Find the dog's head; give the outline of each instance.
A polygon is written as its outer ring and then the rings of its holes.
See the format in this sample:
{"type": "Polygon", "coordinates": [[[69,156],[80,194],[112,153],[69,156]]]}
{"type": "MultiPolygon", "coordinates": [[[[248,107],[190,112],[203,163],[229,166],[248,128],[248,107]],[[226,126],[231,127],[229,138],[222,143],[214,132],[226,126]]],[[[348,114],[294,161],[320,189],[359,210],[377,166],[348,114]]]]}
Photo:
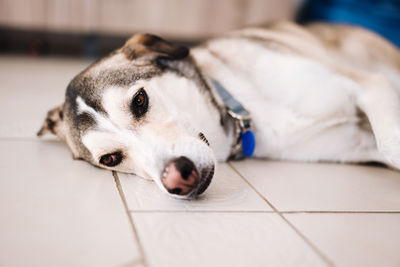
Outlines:
{"type": "Polygon", "coordinates": [[[65,101],[61,106],[49,111],[43,126],[39,132],[39,136],[49,132],[55,134],[65,141],[72,151],[74,158],[86,160],[94,165],[107,169],[136,174],[154,180],[162,190],[179,198],[190,198],[200,194],[207,188],[214,174],[215,157],[201,128],[206,123],[205,118],[212,113],[218,113],[214,103],[205,95],[209,89],[185,47],[173,45],[156,36],[145,34],[138,34],[129,39],[122,48],[118,49],[105,58],[93,64],[75,77],[68,86],[65,101]]]}

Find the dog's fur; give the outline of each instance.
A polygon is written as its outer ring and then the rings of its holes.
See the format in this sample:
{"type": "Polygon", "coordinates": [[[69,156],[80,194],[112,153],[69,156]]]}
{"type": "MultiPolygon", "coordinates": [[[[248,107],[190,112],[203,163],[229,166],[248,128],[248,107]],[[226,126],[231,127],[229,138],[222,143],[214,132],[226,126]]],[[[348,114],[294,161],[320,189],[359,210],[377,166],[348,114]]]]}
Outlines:
{"type": "Polygon", "coordinates": [[[189,51],[183,47],[173,45],[153,35],[139,34],[128,40],[124,46],[103,59],[93,64],[74,78],[68,86],[65,101],[62,105],[50,111],[39,135],[49,131],[57,135],[67,143],[75,157],[104,168],[131,173],[156,181],[162,190],[167,192],[160,180],[165,167],[171,159],[184,156],[193,161],[203,180],[210,175],[216,160],[227,161],[233,141],[232,124],[210,81],[215,79],[226,88],[251,112],[256,140],[255,157],[262,158],[304,161],[362,162],[375,161],[400,169],[400,53],[395,47],[375,34],[356,27],[316,24],[305,27],[286,22],[272,24],[265,28],[249,28],[230,33],[220,38],[212,39],[189,51]],[[148,108],[144,115],[132,109],[132,99],[142,87],[148,95],[148,108]],[[99,163],[101,156],[118,150],[123,158],[120,164],[114,167],[108,167],[99,163]]]}

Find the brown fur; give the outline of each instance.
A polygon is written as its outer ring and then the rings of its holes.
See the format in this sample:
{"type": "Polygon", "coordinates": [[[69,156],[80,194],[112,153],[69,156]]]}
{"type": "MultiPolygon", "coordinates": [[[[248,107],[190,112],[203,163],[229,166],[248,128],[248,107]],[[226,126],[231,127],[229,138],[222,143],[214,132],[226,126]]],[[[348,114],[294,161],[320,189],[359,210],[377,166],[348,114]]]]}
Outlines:
{"type": "Polygon", "coordinates": [[[127,58],[131,60],[142,56],[154,54],[158,56],[163,56],[172,59],[181,59],[186,57],[189,52],[187,48],[180,46],[174,45],[168,42],[157,36],[149,34],[137,34],[127,40],[121,50],[127,58]]]}
{"type": "Polygon", "coordinates": [[[60,105],[48,111],[45,121],[40,130],[38,131],[37,136],[42,136],[47,133],[50,132],[55,135],[56,135],[62,139],[65,140],[65,136],[63,130],[60,128],[63,126],[61,126],[63,118],[63,105],[60,105]]]}
{"type": "MultiPolygon", "coordinates": [[[[376,66],[380,64],[400,71],[400,53],[394,46],[374,33],[357,27],[340,25],[314,24],[304,27],[288,22],[281,22],[268,24],[267,31],[263,31],[259,28],[253,28],[260,30],[251,33],[235,32],[227,36],[227,38],[242,38],[265,45],[268,49],[313,59],[328,66],[333,70],[346,76],[362,84],[367,84],[371,82],[371,74],[377,72],[376,66]]],[[[128,85],[140,78],[153,76],[159,74],[165,66],[161,64],[163,59],[169,59],[162,64],[168,64],[170,68],[182,74],[181,69],[190,65],[193,69],[195,64],[187,64],[175,59],[193,60],[188,56],[189,50],[184,47],[172,44],[156,36],[149,34],[136,34],[126,41],[124,45],[108,57],[122,53],[129,62],[117,69],[107,69],[96,75],[92,73],[103,61],[96,63],[76,77],[70,84],[66,104],[61,105],[49,111],[38,136],[51,132],[67,142],[76,157],[81,157],[88,159],[90,155],[76,148],[83,147],[80,143],[80,135],[86,128],[85,123],[91,126],[90,119],[74,118],[76,112],[74,102],[78,93],[90,104],[101,111],[101,106],[94,101],[92,96],[99,94],[102,88],[111,84],[119,84],[128,85]],[[64,123],[70,126],[69,133],[66,133],[67,129],[63,127],[64,123]],[[63,122],[62,111],[66,117],[63,122]],[[70,123],[65,123],[66,119],[70,123]]],[[[192,79],[200,81],[199,84],[205,84],[198,69],[189,71],[192,79]]],[[[212,96],[211,101],[215,102],[212,96]]],[[[215,57],[219,57],[216,53],[215,57]]]]}

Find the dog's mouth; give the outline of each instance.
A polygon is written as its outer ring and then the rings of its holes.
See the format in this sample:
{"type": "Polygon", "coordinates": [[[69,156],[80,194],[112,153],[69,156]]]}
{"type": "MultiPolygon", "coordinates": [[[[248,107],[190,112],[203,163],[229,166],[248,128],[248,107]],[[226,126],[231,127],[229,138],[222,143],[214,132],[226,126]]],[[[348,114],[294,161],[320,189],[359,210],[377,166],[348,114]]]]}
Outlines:
{"type": "Polygon", "coordinates": [[[215,172],[215,167],[214,165],[209,169],[204,171],[202,177],[206,177],[200,181],[196,191],[195,192],[195,196],[201,195],[207,189],[211,182],[215,172]]]}

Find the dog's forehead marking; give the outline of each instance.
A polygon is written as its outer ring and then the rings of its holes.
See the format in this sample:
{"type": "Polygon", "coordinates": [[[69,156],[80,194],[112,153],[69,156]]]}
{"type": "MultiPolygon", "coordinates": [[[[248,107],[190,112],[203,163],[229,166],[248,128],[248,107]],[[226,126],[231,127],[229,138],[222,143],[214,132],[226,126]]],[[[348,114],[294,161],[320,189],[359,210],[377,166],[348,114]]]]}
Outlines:
{"type": "Polygon", "coordinates": [[[96,111],[93,107],[89,106],[79,95],[76,99],[77,107],[77,115],[79,115],[85,113],[89,114],[94,120],[96,123],[96,128],[100,129],[101,130],[105,130],[113,132],[117,132],[118,128],[106,115],[96,111]]]}
{"type": "Polygon", "coordinates": [[[107,113],[111,121],[119,127],[124,129],[129,128],[132,124],[132,118],[130,108],[130,104],[132,100],[133,95],[141,88],[142,82],[137,82],[132,86],[127,88],[118,86],[111,86],[105,89],[101,101],[102,105],[107,113]]]}
{"type": "Polygon", "coordinates": [[[103,60],[98,64],[97,64],[90,69],[89,68],[89,73],[94,76],[101,74],[101,72],[106,71],[110,71],[124,68],[129,66],[130,62],[123,54],[117,53],[103,60]]]}
{"type": "MultiPolygon", "coordinates": [[[[86,113],[94,119],[96,125],[91,129],[84,134],[81,139],[84,146],[88,149],[92,156],[95,161],[101,154],[106,153],[110,153],[117,149],[126,149],[130,146],[134,146],[134,133],[120,126],[110,119],[109,115],[101,112],[96,111],[93,107],[89,106],[79,95],[76,99],[77,107],[77,115],[84,113],[86,113]]],[[[135,146],[137,145],[135,142],[135,146]]]]}

